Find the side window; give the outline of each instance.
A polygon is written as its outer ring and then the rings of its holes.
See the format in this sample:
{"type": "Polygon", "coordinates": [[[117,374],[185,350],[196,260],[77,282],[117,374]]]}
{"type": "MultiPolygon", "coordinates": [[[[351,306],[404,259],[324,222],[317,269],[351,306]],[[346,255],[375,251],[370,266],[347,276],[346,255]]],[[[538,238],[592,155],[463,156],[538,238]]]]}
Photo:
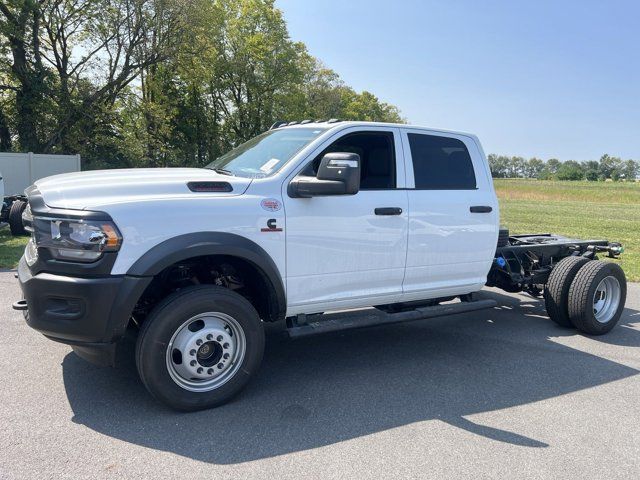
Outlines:
{"type": "Polygon", "coordinates": [[[412,157],[416,189],[443,190],[468,190],[476,188],[476,180],[472,160],[464,143],[458,139],[447,137],[422,134],[409,133],[408,137],[412,157]]]}
{"type": "Polygon", "coordinates": [[[315,175],[321,159],[325,154],[332,152],[345,152],[356,153],[360,156],[361,164],[361,190],[384,189],[394,189],[396,185],[396,168],[395,149],[393,133],[389,132],[359,132],[346,135],[337,140],[316,157],[310,166],[304,173],[308,175],[315,175]]]}

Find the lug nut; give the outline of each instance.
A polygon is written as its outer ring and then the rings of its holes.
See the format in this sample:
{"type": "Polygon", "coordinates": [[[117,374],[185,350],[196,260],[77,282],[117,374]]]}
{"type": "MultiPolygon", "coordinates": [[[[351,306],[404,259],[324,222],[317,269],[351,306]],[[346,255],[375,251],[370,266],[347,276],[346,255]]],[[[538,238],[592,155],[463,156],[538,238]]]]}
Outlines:
{"type": "Polygon", "coordinates": [[[206,338],[208,339],[206,340],[210,340],[208,341],[212,340],[213,336],[212,334],[208,334],[206,338]]]}
{"type": "Polygon", "coordinates": [[[217,338],[217,341],[220,342],[224,339],[223,338],[220,334],[217,338]]]}
{"type": "Polygon", "coordinates": [[[196,354],[196,350],[195,349],[191,349],[193,350],[190,350],[190,355],[193,356],[196,354]]]}
{"type": "Polygon", "coordinates": [[[195,366],[197,362],[194,360],[193,359],[190,363],[191,366],[195,366]]]}
{"type": "Polygon", "coordinates": [[[209,375],[213,374],[213,369],[211,368],[210,367],[207,371],[207,372],[209,375]]]}
{"type": "Polygon", "coordinates": [[[218,369],[222,369],[224,367],[223,363],[220,363],[217,365],[218,369]]]}
{"type": "Polygon", "coordinates": [[[230,357],[229,353],[225,353],[223,356],[223,357],[225,360],[229,358],[230,357]]]}
{"type": "Polygon", "coordinates": [[[203,369],[204,368],[200,367],[197,369],[197,373],[199,374],[202,373],[203,369]]]}
{"type": "Polygon", "coordinates": [[[229,347],[229,343],[224,343],[223,347],[224,349],[228,349],[229,347]]]}
{"type": "Polygon", "coordinates": [[[203,340],[199,339],[196,341],[196,345],[200,346],[203,342],[201,341],[203,340]]]}

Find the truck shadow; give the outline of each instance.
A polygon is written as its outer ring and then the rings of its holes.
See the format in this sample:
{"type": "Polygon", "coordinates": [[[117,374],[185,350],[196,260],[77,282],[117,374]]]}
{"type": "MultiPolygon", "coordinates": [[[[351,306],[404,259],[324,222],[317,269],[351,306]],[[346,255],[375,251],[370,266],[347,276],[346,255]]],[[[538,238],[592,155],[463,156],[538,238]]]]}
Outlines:
{"type": "MultiPolygon", "coordinates": [[[[483,292],[483,295],[498,299],[503,307],[471,314],[293,340],[286,339],[278,327],[270,328],[263,366],[252,384],[232,402],[217,409],[189,414],[176,413],[163,408],[146,393],[130,360],[117,369],[98,369],[69,354],[63,361],[64,385],[74,414],[73,421],[114,438],[206,462],[233,464],[321,447],[416,422],[436,419],[489,439],[529,448],[547,448],[545,441],[475,423],[465,416],[523,405],[633,376],[639,370],[559,344],[553,338],[577,334],[557,327],[544,316],[544,308],[538,300],[483,292]]],[[[640,346],[640,332],[630,326],[640,318],[635,310],[626,310],[620,326],[607,336],[598,339],[617,345],[640,346]]],[[[131,355],[132,343],[126,345],[131,355]]]]}

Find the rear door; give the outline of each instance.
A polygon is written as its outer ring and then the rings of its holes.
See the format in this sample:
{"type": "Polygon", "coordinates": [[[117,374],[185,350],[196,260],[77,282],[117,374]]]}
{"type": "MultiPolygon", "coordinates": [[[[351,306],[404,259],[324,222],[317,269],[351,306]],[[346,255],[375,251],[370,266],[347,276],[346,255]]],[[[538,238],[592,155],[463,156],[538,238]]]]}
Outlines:
{"type": "Polygon", "coordinates": [[[405,300],[465,293],[478,289],[486,282],[486,277],[494,257],[498,233],[499,215],[497,202],[482,150],[476,140],[469,136],[413,129],[403,129],[401,133],[406,162],[409,209],[409,233],[406,270],[403,286],[405,300]]]}

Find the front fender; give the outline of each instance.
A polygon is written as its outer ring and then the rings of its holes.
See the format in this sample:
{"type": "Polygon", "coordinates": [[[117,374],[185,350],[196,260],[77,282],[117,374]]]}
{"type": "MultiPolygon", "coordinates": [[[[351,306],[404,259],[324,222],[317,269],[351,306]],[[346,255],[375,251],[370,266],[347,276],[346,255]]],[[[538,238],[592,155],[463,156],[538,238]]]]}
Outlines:
{"type": "Polygon", "coordinates": [[[271,315],[274,320],[283,319],[286,313],[286,299],[283,281],[274,261],[264,249],[254,242],[239,235],[223,232],[195,232],[177,236],[164,241],[153,247],[135,262],[126,273],[127,276],[142,277],[153,277],[171,265],[181,261],[200,256],[213,255],[225,255],[244,259],[256,267],[264,276],[271,288],[275,299],[275,306],[272,310],[271,315]]]}

